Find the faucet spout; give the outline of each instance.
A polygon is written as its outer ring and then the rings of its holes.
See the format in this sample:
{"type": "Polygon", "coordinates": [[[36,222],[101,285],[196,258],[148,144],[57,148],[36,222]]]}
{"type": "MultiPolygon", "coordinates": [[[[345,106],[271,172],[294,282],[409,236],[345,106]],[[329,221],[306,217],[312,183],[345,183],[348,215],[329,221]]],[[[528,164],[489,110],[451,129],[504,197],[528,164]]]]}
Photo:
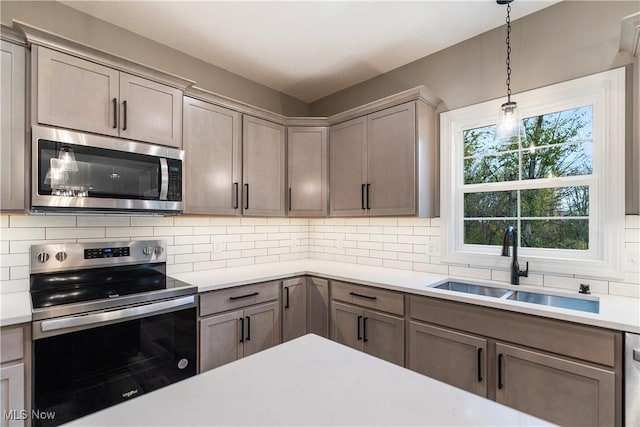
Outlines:
{"type": "Polygon", "coordinates": [[[503,238],[502,256],[509,257],[509,245],[511,244],[513,248],[512,251],[513,256],[511,266],[510,283],[514,285],[519,285],[519,277],[528,277],[529,266],[526,262],[526,268],[523,272],[519,268],[517,250],[518,246],[517,233],[516,229],[512,226],[508,226],[505,230],[503,238]]]}

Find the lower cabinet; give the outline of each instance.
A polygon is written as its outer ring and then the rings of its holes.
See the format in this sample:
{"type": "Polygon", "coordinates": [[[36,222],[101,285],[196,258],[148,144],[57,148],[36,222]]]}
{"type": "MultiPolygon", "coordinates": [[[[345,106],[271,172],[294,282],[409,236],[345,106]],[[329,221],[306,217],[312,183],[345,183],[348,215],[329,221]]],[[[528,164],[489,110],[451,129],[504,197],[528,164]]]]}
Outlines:
{"type": "Polygon", "coordinates": [[[307,333],[312,333],[327,338],[329,337],[329,280],[317,277],[307,277],[307,333]]]}
{"type": "Polygon", "coordinates": [[[408,339],[409,345],[408,368],[415,371],[473,393],[486,397],[487,393],[487,339],[457,332],[413,321],[410,321],[408,339]]]}
{"type": "Polygon", "coordinates": [[[586,426],[613,425],[615,417],[615,372],[595,367],[558,357],[506,344],[496,343],[497,361],[497,380],[496,401],[512,408],[547,419],[561,425],[575,425],[586,426]]]}
{"type": "Polygon", "coordinates": [[[281,317],[279,296],[281,281],[236,287],[219,291],[208,292],[200,295],[199,344],[199,372],[203,372],[225,364],[276,345],[281,342],[281,317]]]}
{"type": "Polygon", "coordinates": [[[1,327],[0,340],[2,344],[0,348],[0,407],[2,411],[0,426],[16,427],[29,426],[30,422],[30,355],[31,342],[30,337],[31,324],[1,327]]]}
{"type": "Polygon", "coordinates": [[[306,295],[307,291],[307,282],[306,277],[300,277],[282,281],[282,341],[285,342],[303,335],[307,332],[307,299],[306,295]]]}
{"type": "Polygon", "coordinates": [[[622,421],[622,337],[620,332],[484,307],[418,296],[409,296],[408,368],[496,401],[502,404],[560,425],[620,425],[622,421]]]}
{"type": "Polygon", "coordinates": [[[396,364],[404,366],[404,318],[337,302],[332,302],[332,326],[331,335],[333,340],[351,347],[396,364]]]}

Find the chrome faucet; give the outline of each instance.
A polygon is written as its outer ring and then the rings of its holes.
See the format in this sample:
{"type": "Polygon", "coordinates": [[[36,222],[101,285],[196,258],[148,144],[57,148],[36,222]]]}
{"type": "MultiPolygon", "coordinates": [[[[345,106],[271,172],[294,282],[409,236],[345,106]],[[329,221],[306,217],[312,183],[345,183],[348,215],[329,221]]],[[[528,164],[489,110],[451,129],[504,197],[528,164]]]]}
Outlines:
{"type": "Polygon", "coordinates": [[[526,262],[526,269],[523,271],[520,270],[517,256],[518,239],[517,241],[517,232],[513,226],[508,226],[505,231],[503,239],[502,256],[509,257],[509,248],[510,240],[513,247],[513,257],[511,265],[511,272],[510,283],[514,285],[519,285],[519,277],[528,277],[529,266],[526,262]]]}

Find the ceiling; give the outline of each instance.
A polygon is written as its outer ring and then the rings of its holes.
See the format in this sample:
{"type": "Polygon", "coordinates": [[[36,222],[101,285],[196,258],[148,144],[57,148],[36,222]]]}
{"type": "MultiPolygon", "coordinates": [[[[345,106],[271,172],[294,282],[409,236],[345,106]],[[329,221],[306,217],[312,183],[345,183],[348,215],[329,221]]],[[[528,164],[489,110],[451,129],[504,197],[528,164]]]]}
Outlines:
{"type": "MultiPolygon", "coordinates": [[[[381,74],[504,24],[506,15],[505,6],[498,6],[494,0],[368,1],[153,1],[61,1],[66,5],[207,62],[307,102],[311,102],[381,74]]],[[[560,0],[521,0],[512,4],[512,21],[553,4],[560,0]]]]}

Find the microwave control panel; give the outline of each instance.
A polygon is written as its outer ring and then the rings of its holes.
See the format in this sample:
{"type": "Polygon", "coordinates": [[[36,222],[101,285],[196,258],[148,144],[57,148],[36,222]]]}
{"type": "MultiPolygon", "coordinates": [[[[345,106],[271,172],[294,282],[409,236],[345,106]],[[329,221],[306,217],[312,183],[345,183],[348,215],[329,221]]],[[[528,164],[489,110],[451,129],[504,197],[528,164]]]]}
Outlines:
{"type": "Polygon", "coordinates": [[[167,159],[167,163],[169,174],[168,173],[169,181],[168,186],[167,201],[182,201],[182,161],[178,160],[171,159],[167,159]]]}

